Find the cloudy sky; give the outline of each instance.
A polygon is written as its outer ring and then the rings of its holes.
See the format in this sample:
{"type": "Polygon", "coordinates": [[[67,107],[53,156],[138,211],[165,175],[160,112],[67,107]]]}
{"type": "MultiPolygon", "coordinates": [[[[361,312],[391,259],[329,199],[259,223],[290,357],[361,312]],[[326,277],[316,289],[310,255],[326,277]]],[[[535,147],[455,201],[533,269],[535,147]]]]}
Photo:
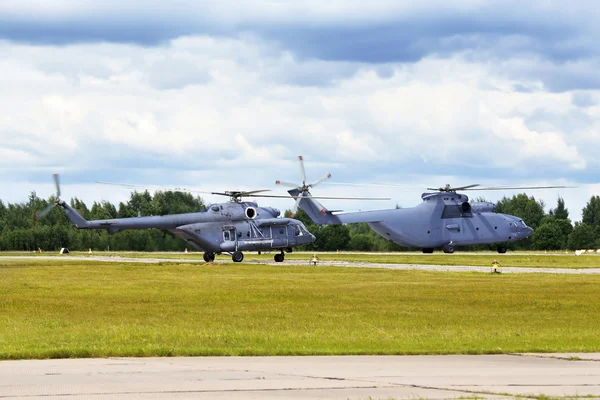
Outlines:
{"type": "MultiPolygon", "coordinates": [[[[61,173],[64,197],[78,196],[89,204],[95,200],[122,201],[129,197],[129,190],[95,184],[97,180],[208,190],[267,189],[286,194],[273,184],[276,179],[299,180],[297,156],[304,155],[309,181],[331,171],[333,182],[393,182],[406,188],[320,186],[313,194],[355,196],[367,194],[392,197],[391,201],[375,203],[322,202],[331,208],[350,210],[417,205],[426,186],[479,184],[488,185],[578,185],[575,189],[528,191],[553,207],[561,194],[576,221],[591,195],[600,195],[600,40],[599,9],[593,0],[568,4],[557,1],[395,1],[237,0],[55,1],[3,0],[0,5],[0,199],[12,202],[24,202],[32,189],[45,198],[52,193],[51,173],[61,173]]],[[[264,200],[261,204],[291,209],[293,200],[264,200]]],[[[518,192],[475,192],[493,201],[518,192]]],[[[210,203],[218,197],[202,196],[210,203]]]]}

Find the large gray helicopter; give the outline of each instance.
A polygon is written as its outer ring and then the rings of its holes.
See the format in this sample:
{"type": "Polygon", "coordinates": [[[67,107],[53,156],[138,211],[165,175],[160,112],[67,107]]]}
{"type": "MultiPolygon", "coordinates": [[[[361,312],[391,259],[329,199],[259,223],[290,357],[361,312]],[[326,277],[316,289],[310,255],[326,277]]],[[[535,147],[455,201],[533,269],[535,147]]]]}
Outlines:
{"type": "Polygon", "coordinates": [[[459,187],[446,186],[438,188],[426,188],[434,191],[421,194],[422,203],[414,207],[361,212],[341,213],[330,211],[313,198],[310,192],[311,186],[306,184],[304,177],[304,169],[301,165],[303,180],[301,185],[276,180],[276,184],[294,187],[287,192],[297,201],[293,209],[302,208],[315,223],[325,225],[329,224],[366,223],[376,232],[386,239],[407,247],[421,248],[424,253],[431,253],[437,248],[442,248],[445,253],[453,253],[456,246],[490,244],[499,243],[497,249],[498,253],[505,253],[507,248],[500,243],[510,242],[524,239],[532,235],[533,229],[527,226],[522,219],[515,216],[495,212],[496,204],[489,202],[469,202],[467,195],[456,193],[465,190],[497,190],[520,189],[563,188],[567,186],[481,187],[477,184],[459,187]]]}
{"type": "Polygon", "coordinates": [[[126,229],[142,229],[155,228],[169,231],[204,252],[203,258],[207,262],[213,262],[216,256],[225,253],[231,255],[233,262],[240,262],[244,259],[243,251],[280,251],[273,257],[276,262],[283,262],[285,252],[291,252],[293,247],[311,244],[316,239],[299,220],[288,218],[278,218],[280,211],[270,207],[260,207],[254,202],[240,200],[244,197],[288,197],[278,196],[258,195],[264,190],[250,191],[210,192],[217,195],[230,196],[230,202],[209,205],[203,212],[157,216],[141,216],[137,217],[87,221],[79,213],[60,198],[59,176],[53,175],[57,192],[57,200],[36,214],[36,219],[42,218],[57,205],[65,209],[68,218],[74,226],[80,229],[106,229],[110,234],[126,229]]]}

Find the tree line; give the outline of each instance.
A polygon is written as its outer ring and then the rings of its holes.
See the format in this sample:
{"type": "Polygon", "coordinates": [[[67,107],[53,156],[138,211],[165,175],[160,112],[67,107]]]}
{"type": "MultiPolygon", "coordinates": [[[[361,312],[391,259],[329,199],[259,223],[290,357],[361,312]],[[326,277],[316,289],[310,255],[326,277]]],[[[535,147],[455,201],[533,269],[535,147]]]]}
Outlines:
{"type": "MultiPolygon", "coordinates": [[[[33,191],[25,203],[7,204],[0,200],[0,251],[33,251],[39,249],[51,251],[66,247],[71,250],[158,251],[182,251],[190,245],[168,232],[154,229],[140,230],[127,230],[111,234],[104,230],[79,230],[71,226],[62,208],[56,207],[40,221],[34,221],[34,214],[50,204],[55,202],[57,198],[41,199],[33,191]]],[[[498,202],[496,211],[517,216],[536,231],[531,237],[522,241],[507,243],[506,247],[515,250],[565,250],[600,248],[600,196],[592,196],[582,211],[582,221],[573,224],[569,218],[569,213],[562,198],[558,198],[556,207],[546,212],[544,202],[522,193],[509,198],[505,197],[498,202]]],[[[78,198],[73,198],[70,203],[86,220],[134,217],[138,215],[161,215],[203,211],[205,207],[204,200],[188,193],[172,191],[157,192],[152,195],[146,192],[132,192],[129,200],[116,206],[106,201],[94,202],[90,208],[78,198]]],[[[294,218],[301,220],[317,239],[313,245],[307,246],[306,250],[332,251],[341,250],[366,251],[420,251],[420,249],[409,249],[389,241],[372,231],[366,223],[343,225],[320,226],[313,223],[303,210],[299,210],[294,218]]],[[[484,246],[469,246],[471,250],[495,249],[496,245],[484,246]]],[[[290,209],[284,215],[290,216],[290,209]]]]}
{"type": "MultiPolygon", "coordinates": [[[[154,229],[140,230],[125,230],[111,235],[105,230],[79,230],[72,226],[62,207],[56,207],[42,219],[36,222],[33,216],[49,204],[56,202],[56,198],[41,199],[32,191],[27,202],[18,204],[5,204],[0,199],[0,251],[21,250],[33,251],[39,249],[46,251],[55,250],[65,247],[71,250],[109,250],[122,251],[126,250],[137,251],[182,251],[190,245],[168,232],[154,229]]],[[[69,204],[87,220],[135,217],[139,214],[146,216],[153,215],[162,215],[203,211],[205,207],[203,200],[188,193],[172,191],[156,192],[153,196],[147,192],[132,192],[127,203],[120,202],[118,208],[108,201],[94,202],[90,208],[81,200],[73,198],[69,204]]]]}

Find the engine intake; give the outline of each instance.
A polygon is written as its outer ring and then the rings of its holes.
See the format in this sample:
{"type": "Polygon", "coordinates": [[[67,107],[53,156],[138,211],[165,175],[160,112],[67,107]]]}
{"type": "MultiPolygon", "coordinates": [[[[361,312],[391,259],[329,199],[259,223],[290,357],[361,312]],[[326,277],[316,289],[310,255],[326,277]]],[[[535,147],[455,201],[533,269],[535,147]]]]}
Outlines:
{"type": "Polygon", "coordinates": [[[255,208],[253,207],[247,207],[245,210],[245,214],[248,219],[253,219],[256,217],[257,213],[255,208]]]}

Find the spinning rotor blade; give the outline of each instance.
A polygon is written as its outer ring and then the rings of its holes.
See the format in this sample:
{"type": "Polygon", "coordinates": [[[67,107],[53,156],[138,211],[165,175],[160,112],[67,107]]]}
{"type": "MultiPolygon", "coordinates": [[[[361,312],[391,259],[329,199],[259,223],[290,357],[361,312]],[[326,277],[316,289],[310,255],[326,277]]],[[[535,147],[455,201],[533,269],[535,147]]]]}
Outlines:
{"type": "Polygon", "coordinates": [[[150,185],[142,185],[122,183],[102,181],[96,181],[96,183],[117,186],[125,187],[131,189],[155,190],[162,191],[168,191],[192,193],[207,194],[225,196],[237,199],[243,197],[261,197],[256,195],[258,193],[267,192],[272,190],[268,189],[264,189],[248,191],[235,191],[213,192],[202,191],[176,187],[174,188],[150,185]]]}
{"type": "Polygon", "coordinates": [[[300,203],[302,199],[301,197],[298,197],[295,202],[293,207],[291,211],[291,215],[292,217],[295,216],[298,210],[300,203]]]}
{"type": "Polygon", "coordinates": [[[56,205],[56,203],[51,203],[43,209],[35,214],[34,218],[37,222],[39,220],[49,213],[56,205]]]}
{"type": "Polygon", "coordinates": [[[57,174],[53,174],[53,178],[55,183],[57,196],[59,199],[61,194],[60,190],[59,179],[59,175],[57,174]]]}
{"type": "Polygon", "coordinates": [[[458,187],[451,188],[454,190],[465,190],[479,186],[481,185],[479,184],[471,184],[473,185],[469,185],[458,187]]]}
{"type": "Polygon", "coordinates": [[[578,187],[576,186],[552,185],[550,186],[503,186],[485,187],[469,189],[466,190],[511,190],[532,189],[539,189],[562,188],[574,188],[578,187]]]}
{"type": "Polygon", "coordinates": [[[331,174],[329,172],[322,177],[317,180],[309,185],[308,186],[312,188],[313,187],[326,180],[327,179],[331,178],[331,174]]]}
{"type": "Polygon", "coordinates": [[[420,186],[419,187],[413,186],[406,186],[401,184],[381,183],[360,183],[338,182],[326,182],[323,184],[329,185],[348,186],[352,186],[375,187],[396,187],[401,188],[407,190],[421,190],[424,188],[420,186]]]}
{"type": "Polygon", "coordinates": [[[295,188],[302,187],[302,185],[291,182],[285,181],[276,180],[275,184],[278,185],[295,188]]]}
{"type": "Polygon", "coordinates": [[[252,197],[275,198],[291,198],[300,199],[304,198],[323,199],[331,199],[352,200],[389,200],[392,198],[386,197],[347,197],[325,196],[296,196],[274,195],[249,195],[246,197],[252,197]]]}
{"type": "Polygon", "coordinates": [[[263,189],[259,190],[247,191],[239,192],[243,195],[242,196],[251,194],[255,194],[258,193],[272,191],[269,189],[263,189]]]}
{"type": "Polygon", "coordinates": [[[211,193],[209,194],[226,196],[238,198],[241,197],[262,197],[260,196],[255,196],[256,193],[260,193],[270,191],[269,189],[261,189],[263,190],[245,191],[236,191],[214,192],[209,192],[211,193]]]}
{"type": "Polygon", "coordinates": [[[479,186],[479,184],[473,184],[464,186],[456,187],[452,187],[448,184],[445,185],[447,186],[436,188],[427,188],[427,190],[433,190],[443,192],[455,192],[458,190],[467,190],[471,188],[479,186]]]}
{"type": "Polygon", "coordinates": [[[302,156],[298,156],[300,167],[301,174],[302,180],[302,185],[305,185],[306,183],[306,176],[303,162],[303,158],[302,156]]]}

